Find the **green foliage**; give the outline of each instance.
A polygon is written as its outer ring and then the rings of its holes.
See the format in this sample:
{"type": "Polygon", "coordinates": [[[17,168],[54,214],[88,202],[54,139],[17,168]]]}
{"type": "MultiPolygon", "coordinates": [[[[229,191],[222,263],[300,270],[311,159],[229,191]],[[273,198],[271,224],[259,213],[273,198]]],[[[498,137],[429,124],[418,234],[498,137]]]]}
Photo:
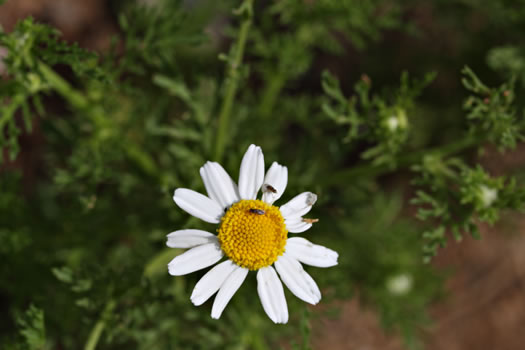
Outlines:
{"type": "Polygon", "coordinates": [[[429,262],[431,257],[436,255],[438,248],[446,246],[447,240],[446,236],[447,232],[451,232],[457,241],[461,241],[464,234],[471,234],[475,239],[480,239],[478,224],[482,222],[495,223],[498,219],[502,210],[508,209],[519,210],[525,206],[525,189],[517,187],[516,178],[492,177],[479,165],[473,169],[457,158],[444,159],[435,155],[425,157],[421,165],[414,166],[414,170],[420,175],[414,180],[414,184],[426,190],[418,190],[412,203],[420,206],[417,213],[418,219],[434,221],[432,227],[423,233],[425,244],[423,248],[425,261],[429,262]]]}
{"type": "Polygon", "coordinates": [[[525,84],[525,53],[523,48],[512,46],[502,46],[500,47],[496,47],[490,50],[487,55],[487,63],[491,68],[500,72],[509,77],[516,76],[525,84]]]}
{"type": "Polygon", "coordinates": [[[124,42],[126,55],[123,56],[119,64],[115,67],[118,73],[131,73],[141,76],[148,74],[151,69],[169,69],[173,72],[181,73],[182,66],[179,60],[179,51],[188,50],[204,42],[206,38],[203,28],[205,26],[211,12],[220,9],[220,5],[214,5],[211,1],[203,4],[204,9],[192,14],[182,8],[180,0],[173,1],[161,1],[161,5],[153,6],[128,2],[122,7],[118,20],[120,27],[124,33],[124,42]]]}
{"type": "Polygon", "coordinates": [[[10,54],[3,59],[9,79],[8,83],[2,85],[2,97],[0,103],[4,104],[0,119],[0,147],[9,150],[9,159],[14,160],[19,151],[18,137],[21,132],[15,117],[20,111],[24,122],[25,131],[31,132],[32,126],[32,109],[42,116],[45,112],[42,103],[42,96],[54,90],[64,93],[68,93],[72,102],[79,106],[86,106],[81,96],[76,96],[62,80],[49,72],[48,66],[62,64],[68,66],[80,78],[90,77],[96,79],[102,79],[102,72],[98,65],[96,55],[78,47],[78,45],[70,45],[60,41],[58,31],[45,25],[35,23],[31,17],[19,22],[11,33],[0,33],[0,45],[6,48],[10,54]]]}
{"type": "MultiPolygon", "coordinates": [[[[458,31],[457,35],[478,48],[458,50],[453,66],[472,64],[479,76],[496,78],[476,65],[480,52],[487,53],[487,62],[509,82],[492,89],[467,67],[462,81],[470,94],[461,111],[461,94],[456,69],[428,62],[437,54],[398,48],[397,36],[407,39],[419,24],[413,17],[411,5],[394,1],[340,1],[214,2],[165,1],[150,6],[134,1],[115,2],[113,18],[119,30],[110,50],[96,54],[61,40],[59,31],[30,18],[21,20],[11,33],[0,32],[0,46],[6,48],[5,75],[0,81],[0,148],[8,153],[0,174],[0,304],[7,306],[0,323],[0,347],[8,349],[203,349],[274,349],[284,345],[308,350],[320,318],[329,317],[321,308],[308,307],[286,291],[291,320],[287,326],[276,326],[266,317],[258,299],[255,280],[251,274],[218,322],[209,317],[211,302],[197,308],[188,299],[202,272],[175,278],[167,275],[166,264],[182,250],[164,249],[166,233],[183,228],[216,229],[183,213],[171,200],[174,188],[182,187],[205,191],[197,172],[206,160],[217,159],[236,180],[242,154],[250,143],[262,145],[266,158],[288,166],[290,180],[280,205],[301,191],[312,190],[320,196],[312,215],[321,219],[308,234],[308,239],[339,251],[340,266],[326,270],[306,268],[322,289],[327,310],[335,299],[347,300],[358,293],[361,301],[380,314],[385,328],[401,334],[410,348],[420,347],[419,329],[430,322],[425,309],[440,296],[442,279],[438,270],[421,262],[421,244],[427,261],[445,244],[450,233],[457,238],[477,232],[479,222],[495,223],[504,211],[522,209],[525,197],[520,174],[491,175],[466,152],[494,142],[504,153],[523,141],[524,129],[520,86],[514,79],[523,79],[522,51],[514,42],[522,11],[516,11],[502,36],[484,41],[463,27],[464,12],[449,17],[448,6],[432,2],[438,18],[446,18],[458,31]],[[417,217],[426,221],[420,225],[407,213],[406,188],[410,179],[416,187],[417,217]],[[21,317],[16,316],[31,303],[35,304],[21,317]],[[37,147],[26,140],[41,140],[37,147]],[[403,171],[412,167],[417,173],[403,171]]],[[[494,10],[494,19],[488,19],[484,34],[510,13],[506,3],[482,1],[462,3],[462,11],[494,10]]]]}
{"type": "Polygon", "coordinates": [[[286,0],[279,2],[272,6],[269,13],[278,16],[281,23],[298,28],[295,34],[302,41],[302,45],[313,45],[332,52],[340,52],[342,48],[336,37],[330,35],[330,31],[339,31],[347,33],[351,33],[348,38],[357,48],[363,49],[370,40],[378,40],[381,36],[381,31],[390,28],[396,28],[400,26],[400,7],[397,3],[382,9],[383,1],[370,1],[357,4],[350,0],[336,2],[329,0],[316,1],[305,4],[299,0],[286,0]],[[325,26],[328,17],[330,26],[325,26]],[[375,21],[374,25],[370,25],[370,21],[375,21]]]}
{"type": "Polygon", "coordinates": [[[18,335],[16,340],[12,339],[8,342],[6,342],[6,350],[46,350],[51,348],[46,340],[46,333],[44,321],[44,312],[33,305],[30,305],[26,312],[16,317],[16,322],[18,330],[18,335]]]}
{"type": "Polygon", "coordinates": [[[260,59],[253,65],[260,78],[266,82],[264,88],[260,94],[260,103],[257,112],[263,118],[269,118],[276,104],[282,89],[291,86],[313,66],[317,49],[332,54],[340,54],[344,52],[345,42],[333,34],[339,31],[349,34],[347,40],[360,49],[364,49],[372,42],[380,39],[382,30],[401,27],[400,7],[396,5],[386,7],[382,6],[383,1],[356,2],[351,0],[343,0],[336,3],[332,1],[314,1],[305,3],[299,0],[284,0],[271,5],[261,16],[260,24],[251,31],[251,35],[254,39],[254,46],[253,53],[260,59]],[[276,26],[287,29],[275,34],[276,26]]]}
{"type": "Polygon", "coordinates": [[[395,168],[398,154],[403,150],[408,138],[410,123],[408,114],[412,112],[414,98],[421,94],[423,88],[434,80],[435,74],[430,73],[421,80],[410,81],[407,72],[402,73],[399,91],[392,92],[388,98],[376,95],[370,95],[371,81],[368,76],[362,76],[359,82],[354,87],[355,95],[347,99],[341,90],[337,79],[331,73],[324,71],[322,83],[323,89],[328,98],[322,105],[323,112],[337,124],[348,126],[348,132],[343,141],[347,143],[364,140],[375,145],[362,152],[361,157],[366,160],[370,160],[373,165],[387,165],[395,168]]]}
{"type": "MultiPolygon", "coordinates": [[[[448,152],[444,149],[426,153],[420,163],[413,166],[413,170],[419,174],[412,183],[420,188],[411,202],[419,206],[417,214],[419,219],[430,221],[434,224],[423,233],[425,243],[423,247],[424,259],[427,263],[437,254],[438,248],[446,246],[447,233],[451,233],[458,242],[465,233],[479,239],[479,222],[495,223],[503,209],[521,210],[525,204],[524,190],[517,185],[517,180],[512,177],[492,177],[479,164],[473,167],[460,158],[448,157],[448,152]]],[[[496,88],[489,88],[478,78],[470,68],[466,67],[463,71],[465,77],[461,80],[466,89],[475,94],[466,98],[464,108],[467,112],[466,118],[469,124],[468,135],[456,143],[459,148],[471,147],[478,143],[489,141],[496,144],[501,151],[516,147],[517,143],[523,140],[524,127],[523,118],[518,117],[519,113],[514,102],[514,79],[496,88]]]]}
{"type": "Polygon", "coordinates": [[[44,320],[44,315],[43,311],[31,305],[26,312],[24,316],[18,318],[17,321],[18,325],[20,328],[20,333],[23,337],[29,349],[45,349],[46,339],[44,320]]]}
{"type": "Polygon", "coordinates": [[[425,313],[425,306],[440,294],[441,277],[428,266],[422,264],[419,249],[421,242],[416,228],[413,222],[399,218],[404,203],[400,193],[378,193],[376,188],[363,188],[357,191],[344,191],[341,197],[353,196],[355,206],[340,223],[343,240],[351,240],[352,244],[347,247],[346,254],[342,254],[340,260],[340,268],[348,273],[359,292],[360,298],[365,299],[379,311],[383,324],[387,329],[400,331],[410,348],[417,348],[421,345],[418,339],[417,329],[418,325],[424,325],[430,322],[425,313]]]}
{"type": "Polygon", "coordinates": [[[514,105],[514,79],[504,84],[497,88],[490,88],[483,84],[470,68],[466,67],[462,70],[465,76],[462,80],[464,87],[475,94],[466,99],[464,103],[464,107],[468,112],[467,117],[470,121],[470,130],[472,134],[480,134],[487,135],[488,140],[498,145],[501,150],[508,148],[515,148],[517,143],[525,139],[524,133],[525,127],[525,113],[520,117],[514,105]]]}

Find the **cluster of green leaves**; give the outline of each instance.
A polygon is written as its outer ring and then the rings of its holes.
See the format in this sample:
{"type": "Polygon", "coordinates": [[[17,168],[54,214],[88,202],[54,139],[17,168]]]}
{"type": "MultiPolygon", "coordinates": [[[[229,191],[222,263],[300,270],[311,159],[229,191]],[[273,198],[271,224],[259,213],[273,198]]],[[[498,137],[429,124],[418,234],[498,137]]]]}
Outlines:
{"type": "Polygon", "coordinates": [[[399,92],[393,94],[392,102],[388,103],[388,95],[370,97],[371,82],[369,76],[362,76],[354,87],[355,95],[349,98],[345,97],[337,79],[326,71],[323,77],[323,87],[326,97],[322,107],[324,113],[338,125],[347,126],[348,132],[343,141],[355,149],[363,140],[370,144],[361,152],[361,158],[371,161],[358,168],[335,174],[336,179],[366,174],[373,176],[385,173],[388,169],[414,164],[412,168],[417,174],[411,183],[419,189],[411,203],[419,206],[417,218],[430,221],[432,226],[423,232],[423,261],[428,262],[437,254],[438,248],[446,245],[447,233],[451,232],[457,240],[461,240],[463,234],[468,233],[479,238],[479,222],[495,223],[503,210],[521,210],[525,204],[524,191],[513,177],[492,177],[478,164],[472,168],[467,160],[449,156],[466,149],[473,148],[486,142],[493,143],[502,151],[515,148],[523,139],[525,114],[519,112],[515,100],[515,77],[495,89],[486,86],[469,67],[464,67],[463,86],[473,94],[466,98],[463,105],[466,112],[465,120],[469,129],[456,141],[444,146],[415,151],[411,149],[411,141],[419,131],[413,130],[414,118],[408,119],[406,111],[414,108],[414,100],[436,76],[429,74],[422,81],[413,83],[411,89],[406,73],[402,77],[399,92]]]}
{"type": "Polygon", "coordinates": [[[60,33],[55,29],[45,25],[36,23],[30,18],[19,22],[13,31],[8,34],[0,31],[0,46],[9,52],[3,59],[6,73],[9,77],[8,83],[2,84],[1,98],[0,102],[3,106],[0,119],[0,147],[8,149],[10,160],[14,160],[19,151],[19,145],[18,140],[21,130],[15,117],[18,112],[22,112],[25,130],[31,132],[32,127],[33,109],[40,115],[44,115],[44,108],[42,104],[42,96],[54,88],[65,88],[56,86],[57,82],[47,75],[48,65],[66,65],[80,76],[90,76],[101,77],[101,72],[97,65],[97,56],[75,45],[69,45],[59,39],[60,33]]]}
{"type": "Polygon", "coordinates": [[[525,48],[517,46],[507,45],[509,46],[504,46],[496,47],[490,50],[487,55],[487,64],[492,68],[502,73],[504,76],[509,78],[516,77],[523,83],[525,83],[525,48]]]}
{"type": "Polygon", "coordinates": [[[483,84],[470,68],[466,67],[463,71],[465,76],[462,81],[466,89],[474,93],[464,103],[464,107],[468,112],[467,117],[470,122],[470,132],[474,135],[484,135],[491,142],[497,145],[502,150],[509,148],[515,148],[518,142],[525,140],[524,129],[525,131],[525,112],[520,116],[513,103],[514,99],[514,78],[497,88],[490,88],[483,84]]]}
{"type": "Polygon", "coordinates": [[[284,0],[271,5],[263,15],[251,34],[255,42],[253,52],[259,59],[254,66],[257,73],[265,83],[264,88],[259,96],[260,104],[257,112],[263,118],[268,118],[272,112],[281,91],[288,86],[292,86],[313,66],[317,49],[330,54],[340,54],[344,52],[345,40],[351,41],[357,48],[364,49],[371,42],[379,40],[383,30],[401,27],[400,6],[396,4],[386,7],[381,0],[368,1],[360,4],[350,0],[343,0],[336,3],[332,1],[318,1],[306,2],[298,0],[284,0]],[[279,35],[273,35],[276,28],[276,24],[286,30],[281,31],[279,35]],[[340,38],[333,32],[347,33],[348,37],[340,38]]]}
{"type": "Polygon", "coordinates": [[[425,241],[423,248],[424,259],[427,263],[436,254],[439,248],[446,246],[447,234],[451,232],[456,241],[461,241],[464,234],[471,234],[474,238],[479,239],[479,224],[483,222],[494,223],[499,219],[501,211],[508,209],[521,210],[525,204],[525,188],[517,186],[516,178],[492,177],[479,165],[472,168],[457,158],[442,158],[438,155],[427,155],[421,164],[414,166],[414,170],[420,174],[413,181],[414,185],[424,189],[418,190],[412,203],[418,205],[417,217],[422,220],[429,220],[432,226],[422,234],[425,241]]]}
{"type": "Polygon", "coordinates": [[[44,320],[44,312],[33,305],[30,305],[26,312],[16,317],[16,323],[19,329],[19,335],[15,338],[22,338],[20,339],[10,339],[10,342],[5,344],[5,350],[46,350],[51,349],[46,340],[46,334],[44,320]]]}
{"type": "MultiPolygon", "coordinates": [[[[412,168],[419,174],[412,183],[421,188],[411,202],[419,206],[417,215],[420,220],[431,220],[433,226],[423,233],[425,243],[423,248],[424,258],[427,262],[437,254],[438,248],[446,245],[447,233],[451,233],[458,242],[466,232],[479,239],[479,222],[495,223],[500,216],[500,212],[507,209],[520,210],[525,206],[525,189],[517,184],[516,177],[493,177],[478,164],[473,166],[458,157],[447,157],[440,151],[426,154],[420,163],[412,168]]],[[[459,147],[470,146],[485,142],[493,143],[502,151],[508,148],[515,148],[518,142],[522,141],[525,130],[525,114],[520,118],[514,100],[514,79],[496,88],[488,88],[468,67],[463,70],[463,85],[474,94],[467,97],[463,105],[467,113],[466,118],[470,125],[468,134],[458,143],[459,147]]]]}
{"type": "Polygon", "coordinates": [[[421,80],[410,81],[407,72],[403,73],[401,77],[400,88],[388,96],[383,97],[376,95],[370,96],[371,82],[369,76],[362,76],[354,88],[356,94],[350,98],[346,98],[340,88],[338,80],[326,70],[323,75],[322,86],[327,98],[322,107],[324,113],[338,125],[348,126],[348,134],[342,141],[347,143],[363,141],[373,144],[360,154],[363,159],[370,160],[372,165],[376,166],[385,165],[394,168],[399,154],[406,147],[410,125],[410,120],[408,116],[412,113],[414,100],[422,91],[435,78],[435,74],[431,73],[427,75],[421,80]]]}

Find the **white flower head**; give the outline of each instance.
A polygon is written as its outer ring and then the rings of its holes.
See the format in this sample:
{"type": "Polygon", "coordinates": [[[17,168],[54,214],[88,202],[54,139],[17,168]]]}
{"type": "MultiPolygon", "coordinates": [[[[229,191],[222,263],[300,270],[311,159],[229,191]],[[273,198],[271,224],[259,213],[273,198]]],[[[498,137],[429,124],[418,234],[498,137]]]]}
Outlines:
{"type": "Polygon", "coordinates": [[[387,125],[389,130],[393,132],[396,131],[399,126],[399,121],[398,119],[394,114],[387,119],[387,125]]]}
{"type": "Polygon", "coordinates": [[[408,120],[406,114],[406,113],[403,109],[399,108],[396,112],[385,119],[384,124],[389,131],[393,133],[397,131],[399,129],[403,130],[407,128],[408,124],[408,120]]]}
{"type": "Polygon", "coordinates": [[[390,277],[387,281],[386,285],[388,290],[391,294],[398,295],[404,295],[408,293],[412,288],[413,283],[413,279],[411,275],[406,273],[403,273],[390,277]]]}
{"type": "Polygon", "coordinates": [[[169,274],[176,276],[183,275],[217,264],[204,275],[196,285],[191,296],[192,304],[201,305],[217,292],[211,314],[212,318],[218,319],[228,303],[245,279],[249,271],[257,271],[257,289],[263,308],[271,320],[276,323],[288,323],[288,310],[281,279],[295,296],[311,304],[317,304],[321,298],[321,292],[313,279],[303,268],[301,263],[319,267],[328,267],[337,265],[338,254],[334,251],[299,237],[288,238],[288,233],[299,233],[308,230],[316,220],[302,218],[309,212],[318,197],[310,192],[301,193],[279,208],[272,204],[282,196],[288,181],[288,169],[274,161],[265,176],[264,158],[261,148],[251,144],[241,162],[238,186],[218,162],[207,162],[200,171],[208,196],[186,189],[175,189],[174,200],[181,209],[204,221],[218,225],[217,235],[204,231],[191,229],[175,231],[167,236],[168,248],[191,248],[168,263],[169,274]],[[258,201],[257,194],[262,189],[262,198],[258,201]],[[225,261],[218,263],[225,256],[225,261]]]}
{"type": "Polygon", "coordinates": [[[484,207],[487,208],[491,206],[498,198],[498,191],[496,188],[492,188],[485,185],[480,185],[479,188],[481,202],[482,202],[484,207]]]}

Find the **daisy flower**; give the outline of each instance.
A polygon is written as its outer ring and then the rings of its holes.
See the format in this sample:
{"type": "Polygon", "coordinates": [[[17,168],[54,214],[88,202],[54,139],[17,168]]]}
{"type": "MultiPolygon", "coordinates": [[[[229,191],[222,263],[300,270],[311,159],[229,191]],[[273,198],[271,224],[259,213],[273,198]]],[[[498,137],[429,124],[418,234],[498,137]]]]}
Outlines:
{"type": "Polygon", "coordinates": [[[257,271],[257,289],[263,308],[271,320],[276,323],[288,323],[288,309],[281,280],[295,296],[311,304],[317,304],[321,298],[321,292],[313,279],[303,268],[301,263],[319,267],[328,267],[337,265],[338,254],[334,251],[299,237],[288,238],[288,233],[299,233],[308,230],[316,220],[302,218],[309,212],[318,197],[310,192],[301,193],[279,208],[272,204],[282,196],[288,181],[288,169],[274,161],[265,176],[264,157],[260,147],[250,145],[241,162],[238,186],[219,163],[207,162],[200,171],[208,196],[183,188],[176,189],[173,197],[176,204],[186,212],[208,223],[218,224],[217,235],[202,230],[188,229],[172,232],[167,237],[167,246],[174,248],[191,248],[168,263],[169,273],[174,276],[184,275],[212,266],[225,256],[226,260],[216,265],[199,280],[192,293],[191,300],[195,306],[201,305],[217,292],[211,314],[212,318],[218,319],[228,303],[244,281],[249,271],[257,271]],[[256,199],[260,189],[262,193],[261,199],[256,199]]]}

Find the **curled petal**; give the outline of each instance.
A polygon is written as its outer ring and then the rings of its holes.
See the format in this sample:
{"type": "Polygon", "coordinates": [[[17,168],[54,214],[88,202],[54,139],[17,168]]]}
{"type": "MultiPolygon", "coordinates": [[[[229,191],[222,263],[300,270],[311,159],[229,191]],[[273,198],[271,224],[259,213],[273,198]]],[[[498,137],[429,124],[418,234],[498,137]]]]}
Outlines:
{"type": "Polygon", "coordinates": [[[318,196],[313,193],[309,192],[303,192],[292,199],[284,205],[280,207],[281,213],[285,219],[289,219],[301,217],[310,211],[313,205],[316,201],[318,196]]]}
{"type": "Polygon", "coordinates": [[[312,223],[306,222],[303,221],[301,217],[296,217],[298,218],[294,218],[285,220],[285,224],[288,231],[292,233],[300,233],[305,231],[311,228],[312,227],[312,223]]]}
{"type": "Polygon", "coordinates": [[[263,193],[262,200],[269,204],[273,204],[276,200],[280,198],[285,191],[288,179],[288,171],[287,167],[281,165],[276,162],[273,162],[265,177],[264,182],[262,188],[263,193]]]}

